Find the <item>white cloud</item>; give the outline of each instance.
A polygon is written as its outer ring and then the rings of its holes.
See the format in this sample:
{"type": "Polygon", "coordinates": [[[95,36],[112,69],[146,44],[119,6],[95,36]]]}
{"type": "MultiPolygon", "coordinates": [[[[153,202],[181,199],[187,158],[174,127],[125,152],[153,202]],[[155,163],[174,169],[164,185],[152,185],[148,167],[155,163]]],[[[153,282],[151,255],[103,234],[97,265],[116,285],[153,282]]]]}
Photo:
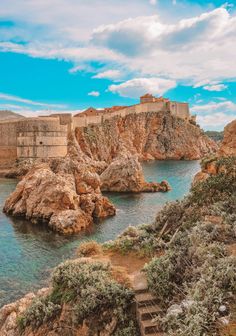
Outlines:
{"type": "Polygon", "coordinates": [[[207,85],[203,87],[205,90],[212,91],[222,91],[228,88],[227,87],[225,84],[213,84],[211,85],[207,85]]]}
{"type": "MultiPolygon", "coordinates": [[[[18,38],[25,40],[30,33],[32,40],[52,40],[81,41],[86,41],[89,37],[92,30],[102,24],[106,24],[110,23],[112,18],[113,22],[117,22],[126,18],[128,13],[132,13],[134,17],[143,13],[150,16],[151,10],[149,3],[142,0],[119,0],[119,6],[117,6],[117,0],[54,0],[47,1],[45,0],[8,0],[6,1],[1,1],[0,10],[0,17],[4,19],[15,21],[19,27],[18,32],[18,38]],[[27,27],[31,26],[31,29],[27,29],[28,32],[23,31],[23,22],[27,27]]],[[[7,30],[16,30],[15,26],[7,30]]]]}
{"type": "Polygon", "coordinates": [[[96,97],[100,96],[100,93],[97,91],[92,91],[88,93],[89,96],[93,96],[96,97]]]}
{"type": "Polygon", "coordinates": [[[162,22],[159,16],[137,17],[133,19],[128,19],[116,24],[104,25],[94,30],[93,36],[92,40],[94,44],[108,48],[119,54],[123,55],[126,59],[125,65],[132,71],[138,71],[144,75],[148,75],[165,76],[170,78],[188,81],[194,83],[207,79],[211,80],[216,80],[236,77],[236,64],[234,61],[234,56],[236,52],[236,18],[232,15],[224,8],[218,8],[214,10],[200,15],[199,16],[181,20],[173,24],[162,22]]]}
{"type": "MultiPolygon", "coordinates": [[[[153,10],[149,1],[137,0],[120,0],[118,7],[116,0],[90,0],[52,0],[48,1],[42,0],[9,0],[1,2],[0,18],[15,21],[14,31],[10,26],[7,33],[3,31],[5,37],[0,44],[0,51],[8,51],[26,54],[32,57],[59,59],[67,60],[73,63],[72,73],[83,70],[94,73],[94,77],[105,76],[106,71],[115,71],[120,68],[125,72],[128,78],[132,76],[145,78],[152,77],[166,78],[176,81],[182,81],[186,84],[191,85],[203,81],[209,91],[209,84],[215,81],[219,84],[225,80],[236,78],[236,64],[235,60],[236,48],[236,18],[234,12],[228,12],[229,5],[185,19],[178,20],[164,20],[162,15],[153,15],[153,10]],[[106,70],[99,75],[94,67],[94,61],[105,65],[106,70]],[[15,43],[10,39],[11,31],[15,43]],[[94,19],[88,21],[88,15],[94,19]],[[22,40],[24,44],[15,42],[22,40]]],[[[111,76],[106,78],[117,79],[111,76]]],[[[161,4],[157,0],[157,5],[161,4]]]]}
{"type": "Polygon", "coordinates": [[[126,97],[137,98],[141,96],[143,94],[148,92],[149,93],[156,95],[161,95],[168,91],[170,89],[175,87],[176,86],[176,82],[172,80],[170,80],[159,78],[134,78],[136,79],[129,80],[120,84],[114,85],[109,86],[109,91],[120,94],[122,96],[126,97]]]}
{"type": "Polygon", "coordinates": [[[4,93],[0,93],[0,100],[7,101],[17,102],[22,103],[28,105],[34,106],[38,106],[48,108],[65,108],[65,105],[57,104],[50,104],[34,101],[27,99],[22,98],[17,96],[11,95],[4,93]]]}
{"type": "Polygon", "coordinates": [[[119,79],[122,75],[121,71],[119,70],[107,70],[103,72],[101,72],[93,76],[93,78],[102,79],[110,79],[114,80],[119,79]]]}
{"type": "Polygon", "coordinates": [[[152,5],[156,5],[157,4],[157,0],[149,0],[150,4],[152,5]]]}
{"type": "Polygon", "coordinates": [[[196,105],[191,108],[191,112],[196,114],[197,116],[197,122],[205,129],[216,129],[222,130],[225,125],[235,119],[236,119],[236,103],[232,102],[233,101],[225,100],[227,101],[214,102],[210,102],[206,104],[200,105],[196,105]]]}
{"type": "Polygon", "coordinates": [[[194,88],[198,88],[201,87],[206,90],[209,91],[222,91],[226,89],[227,89],[227,85],[224,84],[219,82],[220,81],[212,81],[208,79],[209,80],[203,80],[199,82],[195,83],[194,88]]]}
{"type": "Polygon", "coordinates": [[[206,113],[211,113],[213,114],[219,112],[223,112],[232,113],[236,115],[236,105],[234,102],[227,100],[226,101],[214,102],[210,102],[206,104],[202,105],[197,105],[193,106],[191,110],[196,113],[196,112],[199,113],[203,114],[206,113]]]}
{"type": "Polygon", "coordinates": [[[236,118],[236,116],[230,115],[227,114],[222,112],[218,112],[213,115],[210,114],[197,117],[197,121],[201,126],[203,128],[206,130],[223,130],[224,126],[225,126],[236,118]]]}

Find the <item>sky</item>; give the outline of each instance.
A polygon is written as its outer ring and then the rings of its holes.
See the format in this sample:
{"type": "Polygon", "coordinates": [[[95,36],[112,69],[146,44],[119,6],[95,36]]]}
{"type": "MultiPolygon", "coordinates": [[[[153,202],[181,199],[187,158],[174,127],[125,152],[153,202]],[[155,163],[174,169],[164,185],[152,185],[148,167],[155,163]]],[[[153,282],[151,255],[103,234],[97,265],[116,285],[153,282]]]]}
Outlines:
{"type": "Polygon", "coordinates": [[[29,116],[40,115],[57,112],[66,112],[77,113],[90,106],[101,108],[116,105],[130,105],[138,103],[140,95],[148,92],[158,96],[164,96],[172,100],[189,102],[192,114],[197,114],[197,121],[204,130],[222,130],[227,123],[236,118],[236,1],[205,0],[51,0],[0,0],[0,109],[6,109],[29,116]]]}

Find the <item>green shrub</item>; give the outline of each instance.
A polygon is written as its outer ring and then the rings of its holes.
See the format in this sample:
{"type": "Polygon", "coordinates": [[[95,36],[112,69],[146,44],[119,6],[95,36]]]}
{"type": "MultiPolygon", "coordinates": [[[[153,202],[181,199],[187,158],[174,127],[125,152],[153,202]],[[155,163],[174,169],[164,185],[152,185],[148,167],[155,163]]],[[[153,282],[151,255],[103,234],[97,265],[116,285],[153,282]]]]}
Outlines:
{"type": "Polygon", "coordinates": [[[22,331],[26,326],[30,325],[34,328],[38,327],[42,324],[47,322],[58,314],[61,309],[61,306],[52,302],[47,298],[39,298],[41,299],[36,299],[31,305],[25,312],[23,316],[19,318],[18,323],[19,327],[22,331]]]}
{"type": "Polygon", "coordinates": [[[190,203],[195,203],[199,206],[204,205],[209,205],[219,201],[227,200],[227,198],[231,196],[231,194],[235,193],[236,187],[236,178],[234,175],[221,173],[214,176],[210,176],[208,179],[197,184],[192,188],[191,193],[189,199],[190,203]]]}
{"type": "Polygon", "coordinates": [[[131,290],[113,280],[110,265],[99,262],[90,262],[83,260],[70,260],[61,264],[54,270],[52,278],[52,292],[46,298],[37,300],[32,304],[19,320],[18,324],[21,330],[30,325],[37,328],[42,324],[54,317],[59,313],[63,304],[68,303],[71,308],[71,317],[75,325],[80,325],[85,320],[90,320],[89,329],[96,334],[98,330],[101,330],[115,315],[120,331],[128,329],[129,321],[132,321],[133,317],[131,313],[131,306],[133,302],[134,294],[131,290]]]}

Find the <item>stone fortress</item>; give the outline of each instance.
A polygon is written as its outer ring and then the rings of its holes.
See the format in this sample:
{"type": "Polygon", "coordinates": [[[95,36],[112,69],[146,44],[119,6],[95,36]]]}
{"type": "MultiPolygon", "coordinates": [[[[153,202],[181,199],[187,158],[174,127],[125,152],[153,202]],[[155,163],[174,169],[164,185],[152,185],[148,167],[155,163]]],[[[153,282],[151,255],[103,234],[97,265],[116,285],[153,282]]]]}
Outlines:
{"type": "Polygon", "coordinates": [[[130,114],[136,114],[148,112],[168,112],[175,116],[183,119],[187,121],[195,123],[195,116],[190,116],[189,105],[186,103],[174,102],[162,97],[156,98],[150,94],[146,94],[140,98],[140,103],[132,106],[116,106],[99,110],[93,108],[89,108],[83,112],[73,116],[70,114],[53,114],[48,116],[29,118],[25,118],[0,122],[0,166],[9,166],[17,159],[53,158],[60,157],[65,157],[67,153],[67,139],[69,133],[78,127],[85,127],[94,124],[101,124],[108,120],[118,116],[124,117],[130,114]]]}

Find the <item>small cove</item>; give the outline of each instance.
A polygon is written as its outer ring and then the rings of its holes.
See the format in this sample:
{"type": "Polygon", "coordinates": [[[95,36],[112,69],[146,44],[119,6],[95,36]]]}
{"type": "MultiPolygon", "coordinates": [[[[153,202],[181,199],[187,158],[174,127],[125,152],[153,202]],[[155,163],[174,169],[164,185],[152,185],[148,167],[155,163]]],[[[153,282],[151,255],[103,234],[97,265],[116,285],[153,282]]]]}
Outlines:
{"type": "Polygon", "coordinates": [[[157,161],[143,164],[144,173],[147,181],[155,181],[168,180],[172,187],[172,191],[165,193],[120,194],[110,193],[105,194],[113,201],[117,209],[117,215],[102,222],[94,226],[89,230],[73,237],[64,237],[54,233],[45,228],[43,228],[33,225],[25,220],[8,217],[2,213],[2,209],[4,202],[7,197],[14,189],[17,182],[14,180],[4,179],[0,179],[0,288],[0,307],[5,303],[13,301],[28,292],[47,285],[49,275],[52,268],[62,261],[74,255],[76,249],[82,241],[93,239],[102,242],[113,239],[129,225],[137,225],[145,223],[149,223],[153,221],[157,212],[166,202],[182,198],[188,193],[191,183],[193,177],[199,169],[199,161],[157,161]]]}

